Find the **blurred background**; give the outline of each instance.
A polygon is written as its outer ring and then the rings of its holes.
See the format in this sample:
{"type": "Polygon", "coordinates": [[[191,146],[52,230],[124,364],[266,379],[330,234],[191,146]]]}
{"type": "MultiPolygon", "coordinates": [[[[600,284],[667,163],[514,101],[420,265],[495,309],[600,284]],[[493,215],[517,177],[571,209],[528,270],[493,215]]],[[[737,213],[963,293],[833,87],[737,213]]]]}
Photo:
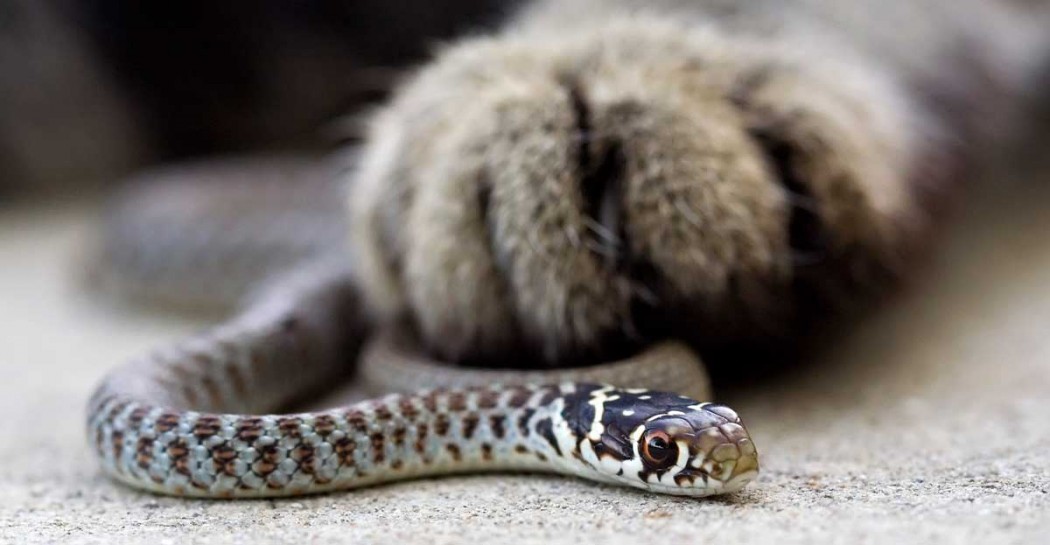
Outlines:
{"type": "Polygon", "coordinates": [[[414,0],[214,1],[144,2],[131,0],[0,0],[0,199],[34,196],[68,197],[98,188],[145,164],[203,155],[250,150],[324,150],[339,141],[355,137],[354,115],[381,99],[404,68],[422,60],[441,40],[489,28],[517,3],[513,0],[418,1],[414,0]]]}
{"type": "MultiPolygon", "coordinates": [[[[744,414],[764,457],[763,478],[749,495],[727,502],[669,502],[626,492],[595,507],[597,487],[564,480],[503,476],[443,480],[279,503],[199,503],[134,494],[104,479],[84,447],[83,408],[96,382],[115,365],[194,332],[206,324],[166,314],[116,312],[87,297],[79,279],[107,195],[129,174],[146,166],[199,157],[255,151],[325,152],[356,137],[356,119],[384,96],[393,83],[444,39],[492,28],[518,0],[170,0],[0,0],[0,377],[0,543],[166,543],[176,534],[194,541],[268,542],[279,527],[301,542],[306,527],[314,539],[425,543],[485,541],[502,532],[534,535],[537,542],[618,541],[642,528],[674,539],[795,543],[1045,543],[1050,529],[1050,343],[1050,167],[1050,108],[1044,107],[1022,153],[998,157],[1000,165],[976,184],[917,287],[841,338],[810,364],[764,384],[719,391],[719,397],[744,414]]],[[[1012,0],[1015,5],[1046,5],[1048,0],[1012,0]]]]}
{"type": "MultiPolygon", "coordinates": [[[[370,105],[378,103],[406,69],[425,60],[440,43],[451,38],[490,29],[516,9],[523,0],[463,0],[429,1],[404,0],[224,1],[139,2],[131,0],[1,0],[0,5],[0,201],[32,196],[69,198],[103,188],[139,167],[193,157],[256,150],[324,151],[357,135],[358,122],[370,105]]],[[[1046,0],[1011,0],[1017,7],[1045,9],[1046,0]]]]}

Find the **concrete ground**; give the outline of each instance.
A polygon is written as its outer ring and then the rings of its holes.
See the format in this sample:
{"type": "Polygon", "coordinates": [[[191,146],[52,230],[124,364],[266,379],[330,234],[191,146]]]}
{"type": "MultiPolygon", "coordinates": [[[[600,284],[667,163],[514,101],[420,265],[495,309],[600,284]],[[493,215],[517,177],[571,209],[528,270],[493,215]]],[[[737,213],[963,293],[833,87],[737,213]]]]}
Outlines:
{"type": "Polygon", "coordinates": [[[748,422],[762,456],[763,472],[758,482],[736,497],[711,500],[676,499],[605,487],[564,478],[520,475],[453,478],[405,483],[319,497],[277,501],[210,502],[158,497],[132,491],[101,476],[87,448],[83,428],[85,399],[108,368],[139,352],[200,327],[195,324],[131,313],[85,298],[75,282],[76,258],[91,233],[93,205],[0,207],[0,439],[0,543],[180,543],[349,542],[422,543],[716,543],[1050,543],[1050,183],[979,195],[972,200],[923,282],[793,376],[728,392],[727,399],[748,422]]]}

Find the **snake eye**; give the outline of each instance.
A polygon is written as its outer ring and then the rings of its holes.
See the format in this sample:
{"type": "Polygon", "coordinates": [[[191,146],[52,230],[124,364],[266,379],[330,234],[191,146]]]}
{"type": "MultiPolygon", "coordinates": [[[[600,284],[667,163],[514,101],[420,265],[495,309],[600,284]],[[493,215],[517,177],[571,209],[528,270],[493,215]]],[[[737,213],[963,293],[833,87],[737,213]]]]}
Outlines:
{"type": "Polygon", "coordinates": [[[667,433],[659,430],[655,430],[643,435],[641,453],[646,463],[657,468],[664,468],[673,464],[677,457],[677,444],[671,440],[667,433]]]}

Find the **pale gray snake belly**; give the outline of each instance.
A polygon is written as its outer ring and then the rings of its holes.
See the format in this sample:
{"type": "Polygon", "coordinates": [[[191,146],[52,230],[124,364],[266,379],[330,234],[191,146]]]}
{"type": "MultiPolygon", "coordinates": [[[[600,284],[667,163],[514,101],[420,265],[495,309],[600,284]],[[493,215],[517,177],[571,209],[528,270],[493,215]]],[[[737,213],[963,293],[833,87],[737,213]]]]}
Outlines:
{"type": "Polygon", "coordinates": [[[88,413],[89,442],[107,474],[134,487],[164,494],[221,498],[281,496],[327,492],[416,477],[495,471],[553,472],[668,494],[701,496],[738,491],[758,474],[758,457],[753,442],[736,413],[723,405],[698,401],[710,396],[705,372],[692,350],[674,341],[659,342],[626,360],[573,369],[532,370],[455,368],[432,362],[402,333],[388,327],[375,330],[364,316],[343,249],[342,200],[326,169],[311,161],[222,162],[166,171],[122,199],[108,223],[107,243],[94,273],[99,285],[136,298],[189,306],[230,301],[254,285],[238,313],[208,331],[143,356],[110,372],[92,397],[88,413]],[[350,376],[386,396],[317,412],[273,414],[350,376]]]}

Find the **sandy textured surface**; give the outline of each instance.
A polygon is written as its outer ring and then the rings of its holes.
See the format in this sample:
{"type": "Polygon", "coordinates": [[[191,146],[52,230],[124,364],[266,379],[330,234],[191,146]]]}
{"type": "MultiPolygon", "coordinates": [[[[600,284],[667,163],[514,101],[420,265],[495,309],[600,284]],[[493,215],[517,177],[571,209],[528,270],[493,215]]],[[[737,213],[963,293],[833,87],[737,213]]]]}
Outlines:
{"type": "Polygon", "coordinates": [[[222,543],[296,542],[475,543],[529,542],[690,543],[1050,543],[1050,204],[1050,185],[973,200],[924,282],[792,377],[727,392],[727,399],[748,422],[763,458],[764,470],[758,483],[734,498],[707,501],[658,497],[555,477],[499,476],[430,480],[290,501],[202,502],[149,496],[116,485],[99,474],[84,441],[83,407],[93,385],[109,367],[144,349],[195,329],[199,325],[128,313],[85,298],[75,284],[75,258],[91,229],[92,207],[0,209],[0,429],[0,543],[180,543],[207,540],[222,543]]]}

